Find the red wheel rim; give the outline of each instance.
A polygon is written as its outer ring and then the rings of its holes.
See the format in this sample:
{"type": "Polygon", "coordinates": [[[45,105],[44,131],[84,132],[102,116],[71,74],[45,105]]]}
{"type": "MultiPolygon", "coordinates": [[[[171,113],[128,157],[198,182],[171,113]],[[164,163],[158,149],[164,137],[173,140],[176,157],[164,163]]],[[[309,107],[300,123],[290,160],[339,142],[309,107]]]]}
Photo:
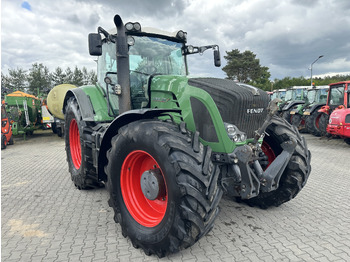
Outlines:
{"type": "Polygon", "coordinates": [[[79,169],[81,165],[81,159],[82,159],[81,155],[81,151],[80,136],[78,127],[77,123],[75,119],[72,119],[70,123],[69,132],[70,153],[71,155],[72,161],[76,169],[79,169]]]}
{"type": "Polygon", "coordinates": [[[268,158],[268,164],[266,168],[265,169],[275,160],[276,156],[273,150],[266,141],[263,141],[263,143],[261,147],[263,151],[268,158]]]}
{"type": "Polygon", "coordinates": [[[150,200],[145,197],[142,191],[140,182],[142,174],[146,171],[151,169],[160,168],[155,159],[149,154],[141,150],[137,150],[130,153],[126,158],[122,166],[120,180],[121,190],[124,202],[131,216],[141,225],[147,227],[153,227],[158,225],[162,220],[166,212],[168,199],[167,188],[164,178],[163,172],[161,171],[165,187],[164,193],[160,195],[154,200],[150,200]]]}

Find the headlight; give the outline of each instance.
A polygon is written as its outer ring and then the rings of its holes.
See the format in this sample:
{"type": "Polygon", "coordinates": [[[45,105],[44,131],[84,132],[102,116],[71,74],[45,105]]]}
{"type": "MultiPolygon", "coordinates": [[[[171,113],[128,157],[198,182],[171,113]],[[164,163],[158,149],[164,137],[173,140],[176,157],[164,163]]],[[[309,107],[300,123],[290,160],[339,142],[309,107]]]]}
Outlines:
{"type": "Polygon", "coordinates": [[[127,42],[129,46],[133,46],[135,43],[135,39],[131,36],[127,36],[127,42]]]}
{"type": "Polygon", "coordinates": [[[243,132],[238,129],[235,125],[227,123],[224,123],[227,133],[230,139],[235,142],[242,142],[246,140],[247,139],[247,135],[243,132]]]}
{"type": "Polygon", "coordinates": [[[235,126],[231,124],[227,124],[226,127],[227,132],[229,136],[234,136],[236,133],[236,128],[235,126]]]}

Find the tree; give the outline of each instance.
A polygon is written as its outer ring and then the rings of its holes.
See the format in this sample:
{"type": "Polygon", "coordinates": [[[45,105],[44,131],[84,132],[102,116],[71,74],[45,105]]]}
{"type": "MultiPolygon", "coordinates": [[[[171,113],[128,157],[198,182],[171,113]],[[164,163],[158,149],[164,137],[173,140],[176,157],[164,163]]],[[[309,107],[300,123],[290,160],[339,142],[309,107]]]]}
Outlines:
{"type": "Polygon", "coordinates": [[[222,69],[227,75],[227,79],[237,80],[240,82],[247,83],[263,88],[269,88],[270,84],[269,78],[271,75],[268,70],[270,68],[260,65],[260,61],[253,52],[247,50],[242,53],[237,49],[233,50],[228,52],[226,50],[226,56],[223,57],[227,60],[227,65],[222,69]]]}
{"type": "Polygon", "coordinates": [[[66,76],[63,71],[60,67],[57,67],[53,73],[51,75],[52,85],[54,86],[59,85],[65,83],[65,78],[66,76]]]}
{"type": "Polygon", "coordinates": [[[10,93],[18,90],[23,91],[28,85],[27,76],[27,72],[20,68],[16,68],[18,69],[9,69],[9,76],[7,77],[2,74],[2,87],[8,89],[6,90],[10,93]]]}
{"type": "Polygon", "coordinates": [[[51,85],[51,78],[50,73],[48,68],[42,64],[34,63],[29,71],[30,71],[28,76],[29,88],[33,94],[37,95],[38,96],[43,90],[47,90],[50,89],[51,85]]]}
{"type": "Polygon", "coordinates": [[[73,74],[73,73],[71,69],[69,68],[71,67],[67,67],[64,74],[65,75],[64,79],[64,83],[70,84],[71,82],[72,84],[73,74]]]}
{"type": "Polygon", "coordinates": [[[84,80],[83,73],[76,65],[75,68],[73,72],[72,77],[70,84],[72,84],[78,86],[82,86],[84,84],[84,80]]]}

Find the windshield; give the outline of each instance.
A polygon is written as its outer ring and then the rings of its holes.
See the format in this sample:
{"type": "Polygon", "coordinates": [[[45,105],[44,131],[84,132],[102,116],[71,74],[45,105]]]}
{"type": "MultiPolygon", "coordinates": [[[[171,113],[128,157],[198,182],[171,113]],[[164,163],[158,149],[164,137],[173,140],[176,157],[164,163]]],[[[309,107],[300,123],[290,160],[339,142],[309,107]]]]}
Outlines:
{"type": "Polygon", "coordinates": [[[153,74],[174,75],[186,75],[186,70],[184,57],[182,54],[182,44],[163,39],[151,37],[143,36],[134,36],[135,44],[130,47],[129,56],[130,54],[130,70],[149,75],[153,74]]]}
{"type": "Polygon", "coordinates": [[[285,97],[285,101],[288,101],[292,99],[293,94],[293,90],[289,89],[291,90],[287,90],[286,93],[285,97]]]}
{"type": "Polygon", "coordinates": [[[286,92],[287,91],[279,91],[279,97],[281,100],[285,100],[286,92]]]}
{"type": "Polygon", "coordinates": [[[270,96],[270,100],[272,100],[276,98],[277,98],[277,92],[275,92],[270,96]]]}
{"type": "MultiPolygon", "coordinates": [[[[159,38],[144,36],[133,36],[134,41],[134,45],[129,47],[130,79],[130,89],[132,108],[136,109],[147,106],[149,101],[148,92],[148,81],[150,76],[155,74],[170,75],[186,75],[186,66],[185,59],[182,53],[183,44],[159,38]]],[[[116,43],[112,42],[104,42],[102,50],[102,54],[98,59],[98,83],[105,91],[106,87],[104,79],[107,75],[115,86],[118,82],[116,51],[116,43]]],[[[118,109],[118,99],[111,98],[116,95],[113,88],[109,88],[110,100],[113,109],[118,109]]]]}
{"type": "Polygon", "coordinates": [[[313,103],[315,102],[316,94],[316,90],[314,89],[310,90],[309,90],[307,94],[307,100],[310,102],[308,103],[313,103]]]}
{"type": "Polygon", "coordinates": [[[344,92],[345,86],[343,85],[339,85],[341,86],[333,86],[330,88],[330,92],[329,105],[342,105],[344,100],[344,92]]]}

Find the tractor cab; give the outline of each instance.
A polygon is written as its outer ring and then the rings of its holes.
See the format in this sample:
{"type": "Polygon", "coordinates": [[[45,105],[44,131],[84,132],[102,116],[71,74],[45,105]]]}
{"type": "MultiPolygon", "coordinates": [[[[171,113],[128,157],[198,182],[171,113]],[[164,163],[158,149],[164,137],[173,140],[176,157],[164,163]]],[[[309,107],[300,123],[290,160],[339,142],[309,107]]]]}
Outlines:
{"type": "Polygon", "coordinates": [[[331,109],[334,109],[338,107],[342,107],[349,108],[350,106],[350,101],[349,96],[350,88],[349,90],[350,81],[346,81],[346,82],[334,84],[335,85],[330,85],[330,89],[328,99],[328,104],[331,109]]]}
{"type": "Polygon", "coordinates": [[[115,22],[117,27],[108,32],[99,26],[98,33],[89,35],[89,51],[91,55],[98,56],[98,84],[104,91],[108,97],[109,109],[109,115],[114,117],[125,111],[132,109],[139,109],[149,107],[150,80],[157,75],[186,76],[188,72],[186,56],[190,54],[201,53],[208,49],[214,49],[214,62],[216,66],[220,66],[220,60],[219,47],[215,45],[196,47],[190,45],[186,45],[187,37],[187,33],[181,30],[172,33],[152,28],[142,28],[138,22],[134,23],[130,22],[123,26],[121,21],[116,18],[115,22]],[[119,105],[121,101],[123,100],[122,105],[119,105]]]}

